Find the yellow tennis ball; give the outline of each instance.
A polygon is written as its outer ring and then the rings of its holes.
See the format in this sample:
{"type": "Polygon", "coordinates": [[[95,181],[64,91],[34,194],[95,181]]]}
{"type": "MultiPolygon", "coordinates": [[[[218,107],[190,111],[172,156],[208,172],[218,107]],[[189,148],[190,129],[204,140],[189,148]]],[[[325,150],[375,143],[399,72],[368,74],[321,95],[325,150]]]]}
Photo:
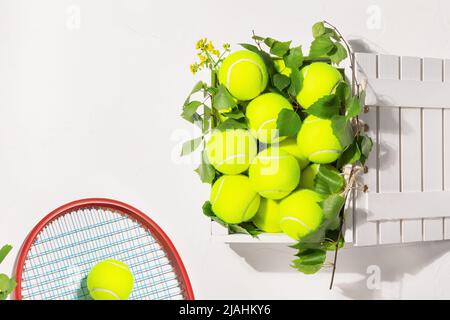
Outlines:
{"type": "Polygon", "coordinates": [[[243,222],[252,219],[257,212],[260,202],[260,195],[252,188],[247,176],[241,175],[224,175],[217,180],[213,185],[211,190],[210,199],[213,212],[221,219],[227,223],[234,224],[243,222]]]}
{"type": "Polygon", "coordinates": [[[134,283],[133,275],[129,267],[124,263],[120,261],[112,259],[107,259],[109,260],[102,261],[96,264],[91,270],[87,278],[87,284],[91,297],[95,300],[127,300],[132,291],[134,283]]]}
{"type": "Polygon", "coordinates": [[[288,153],[276,147],[271,147],[259,153],[249,167],[249,177],[251,184],[256,191],[262,196],[269,199],[280,199],[286,196],[297,187],[300,179],[300,170],[299,165],[296,159],[288,153]]]}
{"type": "Polygon", "coordinates": [[[255,216],[252,221],[259,229],[265,232],[272,233],[278,233],[282,231],[280,225],[280,220],[279,203],[278,201],[264,198],[262,198],[259,208],[255,216]]]}
{"type": "Polygon", "coordinates": [[[247,170],[251,162],[257,153],[257,143],[254,137],[250,134],[248,130],[240,129],[232,129],[223,131],[215,130],[212,134],[206,145],[206,152],[209,162],[219,171],[225,174],[238,174],[247,170]]]}
{"type": "Polygon", "coordinates": [[[274,60],[274,65],[277,72],[288,77],[290,77],[290,76],[292,72],[291,68],[288,67],[287,68],[283,59],[276,59],[278,60],[274,60]]]}
{"type": "Polygon", "coordinates": [[[341,155],[343,148],[340,142],[333,132],[331,119],[322,119],[311,115],[306,118],[301,127],[297,137],[297,143],[300,149],[300,151],[309,161],[322,164],[334,162],[341,155]]]}
{"type": "Polygon", "coordinates": [[[284,109],[288,109],[293,110],[291,103],[281,95],[276,93],[267,93],[259,96],[249,103],[246,110],[246,115],[249,127],[253,135],[260,141],[264,143],[275,143],[284,140],[286,137],[278,137],[277,122],[279,113],[284,109]]]}
{"type": "Polygon", "coordinates": [[[279,148],[287,152],[296,158],[299,164],[301,170],[303,170],[309,163],[309,161],[307,157],[306,157],[302,154],[300,149],[295,138],[288,138],[279,143],[279,148]]]}
{"type": "Polygon", "coordinates": [[[342,75],[335,67],[323,62],[316,62],[302,68],[301,73],[303,78],[300,90],[297,96],[297,101],[303,108],[307,109],[319,99],[334,92],[334,91],[337,86],[343,79],[342,75]]]}
{"type": "MultiPolygon", "coordinates": [[[[299,184],[299,188],[303,189],[307,189],[314,190],[315,184],[315,179],[319,170],[320,166],[326,166],[326,168],[339,174],[339,171],[334,167],[330,165],[311,164],[304,169],[301,174],[302,175],[301,180],[299,184]]],[[[342,179],[344,179],[343,176],[342,179]]]]}
{"type": "Polygon", "coordinates": [[[280,226],[283,232],[295,240],[299,240],[317,229],[321,224],[323,220],[323,211],[319,203],[323,198],[316,192],[309,190],[300,190],[294,192],[280,202],[280,226]]]}
{"type": "Polygon", "coordinates": [[[225,86],[231,94],[233,96],[239,100],[245,101],[253,99],[266,89],[268,81],[268,75],[264,61],[257,53],[245,50],[241,50],[230,54],[223,62],[219,70],[219,83],[225,86]]]}

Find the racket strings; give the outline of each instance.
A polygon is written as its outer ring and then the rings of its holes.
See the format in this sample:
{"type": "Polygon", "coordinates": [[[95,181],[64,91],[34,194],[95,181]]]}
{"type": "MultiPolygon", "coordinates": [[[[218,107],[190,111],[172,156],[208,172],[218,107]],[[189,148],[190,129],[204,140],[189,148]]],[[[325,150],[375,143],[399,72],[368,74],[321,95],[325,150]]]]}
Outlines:
{"type": "Polygon", "coordinates": [[[89,299],[86,277],[90,270],[97,262],[111,258],[123,261],[130,266],[135,278],[135,286],[129,299],[183,299],[183,293],[176,273],[167,254],[148,230],[132,219],[117,212],[101,208],[87,208],[71,212],[60,217],[44,228],[38,236],[28,254],[22,277],[22,293],[23,299],[89,299]]]}

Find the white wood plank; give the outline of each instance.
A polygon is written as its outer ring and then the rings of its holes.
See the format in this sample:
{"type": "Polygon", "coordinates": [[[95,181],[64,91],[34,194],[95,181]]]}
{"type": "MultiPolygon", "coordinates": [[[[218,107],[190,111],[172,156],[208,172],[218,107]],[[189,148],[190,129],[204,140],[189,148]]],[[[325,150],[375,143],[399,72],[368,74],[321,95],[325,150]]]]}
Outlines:
{"type": "MultiPolygon", "coordinates": [[[[423,134],[422,138],[423,144],[422,156],[423,160],[423,166],[422,170],[423,176],[423,191],[441,191],[443,188],[443,165],[442,161],[443,157],[442,139],[443,131],[442,125],[443,119],[442,120],[443,113],[442,109],[423,109],[422,114],[422,126],[423,134]]],[[[423,81],[429,81],[442,82],[443,72],[442,65],[442,60],[438,59],[426,58],[423,61],[423,81]]],[[[423,224],[423,236],[424,240],[439,240],[443,239],[443,218],[435,219],[424,219],[423,224]]]]}
{"type": "MultiPolygon", "coordinates": [[[[354,245],[374,245],[378,243],[378,223],[374,222],[368,222],[366,218],[367,214],[367,207],[363,191],[358,190],[354,192],[354,208],[353,212],[354,226],[354,245]]],[[[361,119],[366,122],[369,128],[368,134],[373,140],[374,144],[374,148],[367,161],[368,173],[363,176],[361,182],[367,185],[370,192],[377,192],[378,166],[377,168],[378,140],[377,132],[378,130],[377,123],[378,111],[377,107],[370,107],[368,113],[361,115],[361,119]]],[[[367,76],[375,77],[377,73],[377,60],[376,55],[364,53],[358,53],[354,56],[358,66],[357,76],[361,83],[367,76]]]]}
{"type": "MultiPolygon", "coordinates": [[[[444,164],[444,190],[450,190],[450,110],[445,109],[444,111],[443,127],[444,133],[443,137],[444,141],[443,143],[444,149],[444,160],[443,158],[444,164]]],[[[444,81],[446,84],[450,84],[450,60],[445,60],[444,71],[444,81]]],[[[444,239],[450,239],[450,218],[444,218],[444,239]]]]}
{"type": "MultiPolygon", "coordinates": [[[[435,218],[450,217],[450,191],[420,191],[418,192],[401,192],[379,193],[370,193],[366,195],[369,208],[369,213],[367,217],[368,221],[392,220],[407,219],[430,218],[435,218]]],[[[443,220],[439,219],[440,223],[443,220]]],[[[440,225],[442,229],[442,223],[440,225]]]]}
{"type": "MultiPolygon", "coordinates": [[[[422,160],[419,156],[421,153],[421,112],[420,108],[405,108],[401,107],[400,112],[400,138],[401,146],[400,151],[401,163],[401,192],[421,191],[421,172],[422,160]]],[[[402,81],[409,80],[421,81],[421,59],[416,57],[401,57],[400,77],[402,81]]],[[[403,220],[401,224],[402,228],[402,242],[413,242],[422,240],[422,218],[415,220],[403,220]]],[[[406,208],[399,210],[402,215],[408,217],[409,212],[406,208]]]]}
{"type": "Polygon", "coordinates": [[[389,80],[381,79],[369,79],[366,98],[366,104],[370,106],[390,107],[393,106],[414,107],[433,108],[450,108],[450,84],[427,81],[423,82],[410,80],[403,81],[390,79],[389,80]]]}
{"type": "Polygon", "coordinates": [[[344,212],[344,227],[343,231],[344,241],[347,243],[353,243],[354,239],[353,235],[354,231],[353,212],[353,204],[354,202],[353,197],[354,195],[351,191],[347,199],[345,206],[346,208],[344,212]]]}
{"type": "MultiPolygon", "coordinates": [[[[399,134],[400,116],[400,110],[397,106],[390,108],[379,108],[379,143],[380,147],[379,156],[379,193],[390,192],[400,192],[400,138],[399,134]]],[[[399,79],[399,57],[390,55],[379,55],[378,64],[378,79],[399,79]]],[[[379,240],[380,244],[397,243],[401,242],[401,226],[400,221],[384,221],[379,223],[379,240]]]]}

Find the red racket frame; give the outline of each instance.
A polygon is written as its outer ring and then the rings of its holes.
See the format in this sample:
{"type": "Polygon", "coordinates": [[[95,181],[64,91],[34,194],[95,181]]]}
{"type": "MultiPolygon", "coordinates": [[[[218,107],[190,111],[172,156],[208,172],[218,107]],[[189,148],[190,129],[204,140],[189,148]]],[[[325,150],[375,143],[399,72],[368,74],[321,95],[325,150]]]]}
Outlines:
{"type": "Polygon", "coordinates": [[[28,253],[36,238],[43,228],[54,220],[66,213],[90,206],[94,206],[107,208],[124,212],[139,222],[151,232],[152,236],[156,238],[160,244],[166,251],[172,263],[175,262],[174,269],[182,283],[186,300],[194,300],[194,294],[187,272],[181,259],[175,247],[172,242],[163,230],[151,219],[141,211],[125,203],[114,200],[102,198],[89,198],[75,201],[66,204],[56,209],[43,218],[33,229],[27,237],[21,248],[14,268],[16,277],[17,285],[14,291],[13,298],[17,300],[22,300],[22,295],[21,290],[23,269],[28,253]]]}

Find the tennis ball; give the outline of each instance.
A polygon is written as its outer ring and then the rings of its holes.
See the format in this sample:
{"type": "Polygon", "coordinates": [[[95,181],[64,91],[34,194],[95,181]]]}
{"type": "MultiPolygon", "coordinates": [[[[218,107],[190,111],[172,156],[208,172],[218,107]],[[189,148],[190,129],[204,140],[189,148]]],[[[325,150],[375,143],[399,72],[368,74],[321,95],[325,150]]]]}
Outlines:
{"type": "Polygon", "coordinates": [[[230,54],[223,62],[219,70],[219,83],[225,86],[231,94],[233,96],[239,100],[245,101],[253,99],[266,89],[268,81],[268,75],[264,61],[257,53],[245,50],[241,50],[230,54]]]}
{"type": "Polygon", "coordinates": [[[133,274],[128,266],[124,263],[120,261],[112,259],[109,259],[98,263],[91,269],[87,278],[87,284],[91,297],[95,300],[127,300],[133,288],[134,282],[133,274]]]}
{"type": "Polygon", "coordinates": [[[280,149],[285,151],[296,158],[299,164],[300,169],[302,170],[308,165],[309,161],[301,152],[299,146],[298,148],[297,140],[294,138],[288,138],[278,144],[280,149]]]}
{"type": "Polygon", "coordinates": [[[253,218],[257,211],[260,203],[260,195],[252,188],[248,177],[243,175],[224,175],[217,180],[213,185],[211,190],[210,199],[213,212],[221,219],[227,223],[234,224],[249,220],[253,218]]]}
{"type": "Polygon", "coordinates": [[[288,153],[276,147],[271,147],[259,153],[249,167],[249,176],[250,182],[254,189],[262,196],[269,199],[280,199],[286,196],[297,187],[300,179],[300,170],[299,165],[296,159],[288,153]]]}
{"type": "Polygon", "coordinates": [[[295,240],[299,240],[310,233],[316,230],[321,224],[323,220],[323,211],[319,203],[323,198],[316,192],[309,190],[300,190],[294,192],[280,202],[280,226],[283,232],[295,240]]]}
{"type": "Polygon", "coordinates": [[[265,232],[272,233],[278,233],[282,231],[280,227],[280,222],[279,203],[278,201],[269,199],[262,198],[258,211],[253,219],[253,223],[260,229],[265,232]]]}
{"type": "Polygon", "coordinates": [[[240,129],[232,129],[223,131],[215,130],[212,134],[206,145],[206,152],[209,162],[219,171],[225,174],[238,174],[248,169],[251,162],[257,153],[257,143],[254,137],[250,134],[248,130],[240,129]]]}
{"type": "MultiPolygon", "coordinates": [[[[301,174],[302,176],[301,180],[299,184],[299,188],[303,189],[307,189],[314,190],[315,184],[315,179],[319,170],[320,166],[324,166],[319,164],[311,164],[304,169],[301,174]]],[[[335,172],[338,174],[340,174],[338,170],[334,167],[330,165],[324,165],[325,166],[330,170],[335,172]]]]}
{"type": "Polygon", "coordinates": [[[290,102],[280,94],[272,93],[267,93],[259,96],[249,103],[246,110],[246,115],[249,127],[253,135],[260,141],[264,143],[273,143],[281,141],[285,139],[285,137],[278,137],[277,122],[278,116],[281,110],[286,109],[294,110],[290,102]]]}
{"type": "Polygon", "coordinates": [[[316,163],[330,163],[336,161],[342,152],[343,148],[340,142],[333,132],[331,119],[323,119],[310,115],[304,121],[297,136],[297,143],[300,149],[300,152],[310,161],[316,163]]]}
{"type": "Polygon", "coordinates": [[[299,92],[296,98],[298,102],[303,108],[307,109],[319,99],[334,92],[334,91],[337,86],[343,79],[342,75],[335,67],[323,62],[315,62],[301,69],[302,78],[303,78],[299,92]]]}
{"type": "Polygon", "coordinates": [[[288,77],[290,77],[292,71],[288,66],[287,68],[283,59],[276,59],[278,60],[274,60],[274,65],[277,72],[288,77]]]}

